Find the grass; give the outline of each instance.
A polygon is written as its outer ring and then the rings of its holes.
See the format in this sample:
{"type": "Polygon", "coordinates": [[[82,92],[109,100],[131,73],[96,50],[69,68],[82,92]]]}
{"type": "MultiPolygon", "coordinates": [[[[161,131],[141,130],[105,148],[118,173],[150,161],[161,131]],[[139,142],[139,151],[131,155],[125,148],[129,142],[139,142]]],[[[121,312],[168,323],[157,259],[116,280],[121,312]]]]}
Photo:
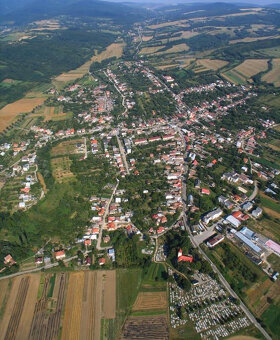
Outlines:
{"type": "Polygon", "coordinates": [[[261,339],[265,340],[265,338],[262,334],[257,328],[252,325],[251,325],[247,327],[243,329],[242,329],[235,333],[230,335],[224,339],[229,339],[233,337],[242,336],[249,336],[254,338],[261,339]]]}
{"type": "Polygon", "coordinates": [[[147,316],[162,315],[166,314],[166,311],[164,310],[146,310],[144,311],[136,311],[131,313],[130,316],[147,316]]]}
{"type": "Polygon", "coordinates": [[[280,257],[273,253],[272,254],[268,256],[267,260],[270,264],[274,270],[280,272],[280,257]]]}
{"type": "Polygon", "coordinates": [[[280,207],[279,202],[276,201],[269,197],[265,195],[260,195],[260,199],[263,206],[263,207],[268,208],[275,211],[279,214],[280,214],[280,207]]]}
{"type": "Polygon", "coordinates": [[[200,340],[201,338],[201,337],[196,331],[192,322],[188,320],[187,324],[181,327],[179,327],[175,329],[171,328],[170,333],[170,339],[173,340],[183,340],[187,339],[196,340],[200,340]]]}
{"type": "Polygon", "coordinates": [[[272,304],[262,315],[262,319],[263,321],[267,326],[271,333],[273,333],[274,337],[274,339],[280,339],[280,322],[279,324],[280,316],[280,304],[276,305],[272,304]]]}
{"type": "Polygon", "coordinates": [[[239,84],[244,84],[246,83],[246,79],[238,74],[235,70],[231,70],[229,71],[228,71],[224,73],[222,73],[222,77],[223,76],[228,80],[235,83],[241,85],[239,84]]]}
{"type": "Polygon", "coordinates": [[[106,327],[108,326],[108,339],[117,339],[118,334],[121,329],[126,318],[129,314],[139,291],[142,279],[142,269],[117,269],[116,291],[117,295],[116,312],[116,318],[109,323],[106,327]]]}
{"type": "Polygon", "coordinates": [[[5,296],[2,302],[2,305],[0,307],[0,319],[1,321],[4,315],[5,311],[8,300],[12,285],[12,279],[7,279],[9,280],[6,293],[5,292],[5,296]]]}
{"type": "Polygon", "coordinates": [[[47,296],[49,298],[51,298],[52,297],[55,284],[56,274],[54,274],[50,279],[50,285],[49,290],[47,296]]]}

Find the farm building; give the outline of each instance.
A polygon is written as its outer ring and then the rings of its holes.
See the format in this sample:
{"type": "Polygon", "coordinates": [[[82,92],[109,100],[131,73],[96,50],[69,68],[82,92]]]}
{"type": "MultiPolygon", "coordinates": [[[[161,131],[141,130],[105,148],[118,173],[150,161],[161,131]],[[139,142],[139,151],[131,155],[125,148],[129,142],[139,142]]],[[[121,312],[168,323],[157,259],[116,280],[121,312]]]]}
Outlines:
{"type": "Polygon", "coordinates": [[[221,234],[217,235],[215,235],[215,236],[208,240],[207,245],[209,248],[213,248],[224,240],[224,236],[221,234]]]}
{"type": "Polygon", "coordinates": [[[280,255],[280,245],[275,242],[271,240],[269,240],[264,244],[272,250],[279,255],[280,255]]]}
{"type": "Polygon", "coordinates": [[[263,256],[264,253],[262,249],[256,245],[249,239],[243,234],[242,233],[237,231],[237,232],[234,233],[234,236],[237,238],[247,246],[255,253],[260,256],[263,256]]]}

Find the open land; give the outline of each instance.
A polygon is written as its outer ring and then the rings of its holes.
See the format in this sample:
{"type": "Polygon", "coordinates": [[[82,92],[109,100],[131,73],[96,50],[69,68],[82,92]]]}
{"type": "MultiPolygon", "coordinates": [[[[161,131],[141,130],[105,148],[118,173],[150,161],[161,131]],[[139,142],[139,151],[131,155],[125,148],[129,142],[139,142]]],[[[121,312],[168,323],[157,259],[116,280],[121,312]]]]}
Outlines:
{"type": "Polygon", "coordinates": [[[280,85],[280,60],[278,57],[277,59],[273,59],[272,64],[272,70],[265,74],[262,78],[263,81],[274,84],[274,86],[279,87],[280,85]]]}
{"type": "Polygon", "coordinates": [[[7,105],[0,110],[0,131],[2,131],[13,122],[17,115],[21,113],[26,113],[30,112],[35,108],[40,105],[45,101],[45,97],[39,97],[37,98],[25,98],[18,100],[13,103],[7,105]]]}

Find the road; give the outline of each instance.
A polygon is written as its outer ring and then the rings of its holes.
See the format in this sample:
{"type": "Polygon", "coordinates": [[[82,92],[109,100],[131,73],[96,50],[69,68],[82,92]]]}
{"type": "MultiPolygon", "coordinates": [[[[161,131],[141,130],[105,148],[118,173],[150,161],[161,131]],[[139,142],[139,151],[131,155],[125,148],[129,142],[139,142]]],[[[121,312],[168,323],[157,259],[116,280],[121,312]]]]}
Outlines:
{"type": "Polygon", "coordinates": [[[128,174],[130,173],[126,157],[125,151],[121,141],[119,138],[118,134],[116,134],[116,136],[118,144],[121,154],[125,167],[127,175],[128,174]]]}
{"type": "MultiPolygon", "coordinates": [[[[32,269],[24,271],[22,271],[12,274],[0,277],[0,281],[1,280],[8,278],[11,278],[22,275],[36,272],[40,271],[44,269],[49,269],[57,266],[60,264],[57,262],[55,262],[44,266],[32,269]]],[[[74,259],[78,257],[76,254],[75,256],[68,258],[63,261],[65,263],[69,262],[74,259]]],[[[87,253],[89,252],[84,252],[87,253]]]]}
{"type": "Polygon", "coordinates": [[[254,200],[258,193],[258,183],[255,179],[254,184],[254,190],[253,192],[248,199],[248,201],[250,201],[254,200]]]}
{"type": "MultiPolygon", "coordinates": [[[[264,336],[266,339],[271,340],[271,338],[265,330],[257,321],[253,315],[230,286],[229,284],[215,265],[208,257],[206,254],[197,243],[192,234],[186,217],[187,209],[185,202],[186,202],[186,181],[183,181],[182,191],[183,207],[183,220],[185,227],[185,229],[188,233],[190,239],[192,243],[193,247],[197,248],[205,260],[209,262],[213,270],[218,276],[220,280],[223,284],[227,290],[232,296],[240,301],[240,306],[245,314],[248,318],[259,330],[264,336]]],[[[254,199],[258,192],[257,181],[254,182],[255,188],[253,193],[248,200],[254,199]]],[[[185,169],[185,176],[187,180],[188,168],[185,164],[184,171],[185,169]]],[[[178,131],[182,139],[185,140],[182,132],[178,127],[178,131]]]]}
{"type": "Polygon", "coordinates": [[[103,231],[104,227],[105,229],[106,222],[106,218],[108,214],[110,205],[117,189],[119,184],[119,180],[117,178],[117,183],[108,202],[106,206],[106,208],[103,217],[101,227],[99,234],[97,243],[96,248],[98,250],[105,250],[111,248],[110,246],[108,247],[101,247],[101,243],[103,231]]]}

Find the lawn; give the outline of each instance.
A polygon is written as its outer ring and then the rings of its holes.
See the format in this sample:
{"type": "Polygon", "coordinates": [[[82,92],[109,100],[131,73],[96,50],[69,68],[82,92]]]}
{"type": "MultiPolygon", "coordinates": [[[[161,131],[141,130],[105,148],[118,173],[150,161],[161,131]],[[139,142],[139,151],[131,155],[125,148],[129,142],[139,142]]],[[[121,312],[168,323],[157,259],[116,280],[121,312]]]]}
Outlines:
{"type": "Polygon", "coordinates": [[[273,270],[280,272],[280,257],[273,253],[272,254],[268,256],[267,260],[270,264],[272,266],[273,270]]]}

